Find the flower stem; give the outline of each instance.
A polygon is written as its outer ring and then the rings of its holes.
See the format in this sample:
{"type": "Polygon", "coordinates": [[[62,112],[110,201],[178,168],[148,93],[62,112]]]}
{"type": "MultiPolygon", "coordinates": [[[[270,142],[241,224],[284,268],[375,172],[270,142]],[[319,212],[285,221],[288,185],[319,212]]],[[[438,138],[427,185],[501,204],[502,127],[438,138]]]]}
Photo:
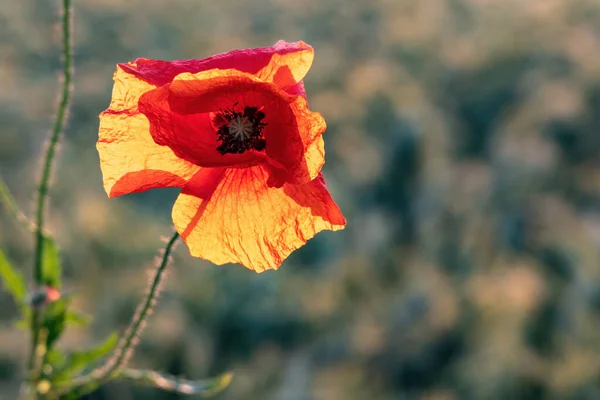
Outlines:
{"type": "Polygon", "coordinates": [[[119,368],[127,363],[132,354],[132,350],[144,326],[144,324],[160,292],[160,287],[165,269],[169,262],[170,255],[179,236],[176,231],[168,242],[160,263],[152,279],[145,298],[137,309],[133,319],[115,353],[109,361],[109,365],[104,374],[104,376],[108,377],[119,368]]]}
{"type": "Polygon", "coordinates": [[[43,227],[45,216],[45,209],[53,163],[56,152],[57,145],[65,125],[68,109],[70,105],[71,93],[72,70],[71,37],[71,0],[63,0],[62,27],[63,38],[62,43],[62,54],[64,59],[62,79],[63,83],[60,101],[54,122],[44,161],[41,178],[39,184],[38,189],[35,239],[36,237],[35,271],[34,276],[36,284],[41,284],[43,279],[42,272],[43,227]]]}
{"type": "Polygon", "coordinates": [[[165,270],[169,262],[170,256],[179,237],[179,235],[176,231],[167,243],[159,265],[156,269],[148,287],[146,295],[138,307],[134,316],[124,335],[117,346],[113,355],[109,358],[105,364],[86,375],[73,379],[70,383],[70,388],[66,390],[67,394],[67,398],[76,398],[90,392],[100,385],[113,378],[119,371],[123,367],[127,364],[147,319],[158,297],[165,270]]]}
{"type": "MultiPolygon", "coordinates": [[[[62,82],[62,89],[60,95],[60,99],[44,159],[37,194],[37,202],[34,237],[35,241],[34,271],[33,275],[35,284],[40,287],[43,283],[43,254],[45,209],[53,163],[55,157],[57,145],[64,128],[71,99],[72,65],[71,40],[71,0],[62,0],[62,16],[61,20],[62,34],[62,55],[63,59],[62,82]]],[[[29,361],[29,369],[33,373],[37,364],[37,358],[42,357],[37,350],[39,346],[41,318],[41,311],[34,308],[31,319],[32,333],[32,343],[29,361]]],[[[30,376],[34,384],[38,380],[39,376],[30,376]]]]}

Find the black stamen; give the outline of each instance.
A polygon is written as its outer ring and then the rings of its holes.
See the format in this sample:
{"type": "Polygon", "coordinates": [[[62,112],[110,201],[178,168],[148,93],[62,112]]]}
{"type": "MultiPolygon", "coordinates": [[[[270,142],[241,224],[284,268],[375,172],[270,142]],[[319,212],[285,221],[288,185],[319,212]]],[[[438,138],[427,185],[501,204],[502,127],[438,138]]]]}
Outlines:
{"type": "Polygon", "coordinates": [[[217,128],[218,139],[222,143],[217,147],[217,151],[223,155],[228,153],[237,154],[241,154],[250,149],[254,149],[260,151],[264,150],[266,146],[266,141],[263,136],[263,129],[268,124],[261,121],[266,117],[264,112],[255,107],[244,106],[244,113],[234,110],[238,103],[236,101],[231,108],[221,109],[214,117],[213,122],[217,128]],[[238,118],[243,118],[251,124],[252,128],[250,133],[242,138],[232,135],[229,127],[232,120],[238,118]]]}

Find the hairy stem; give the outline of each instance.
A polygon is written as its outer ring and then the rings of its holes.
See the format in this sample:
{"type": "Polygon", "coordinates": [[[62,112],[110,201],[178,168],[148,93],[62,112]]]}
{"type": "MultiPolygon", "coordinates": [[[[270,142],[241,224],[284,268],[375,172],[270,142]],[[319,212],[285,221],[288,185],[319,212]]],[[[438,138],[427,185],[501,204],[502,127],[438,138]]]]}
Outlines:
{"type": "MultiPolygon", "coordinates": [[[[43,267],[42,263],[43,257],[45,209],[53,163],[55,157],[57,145],[64,127],[71,99],[72,65],[71,40],[71,0],[62,0],[62,12],[61,21],[63,66],[62,75],[62,89],[60,93],[60,98],[52,130],[50,136],[42,167],[42,172],[38,188],[35,221],[35,231],[34,281],[37,286],[43,285],[43,267]]],[[[31,378],[35,384],[39,377],[34,372],[37,363],[36,359],[44,356],[35,350],[39,348],[41,317],[41,310],[34,308],[31,319],[32,333],[32,340],[31,351],[28,365],[32,374],[31,378]]]]}
{"type": "Polygon", "coordinates": [[[72,70],[71,37],[71,0],[63,0],[62,3],[63,8],[62,13],[62,32],[63,36],[62,45],[62,55],[64,59],[62,77],[62,87],[61,96],[44,160],[42,172],[38,188],[37,195],[36,230],[35,235],[36,243],[34,279],[37,284],[41,284],[43,279],[42,264],[43,232],[43,227],[45,216],[45,209],[53,163],[55,157],[57,145],[65,125],[68,109],[70,105],[71,95],[72,70]]]}
{"type": "Polygon", "coordinates": [[[158,297],[165,270],[169,262],[170,256],[179,237],[176,231],[167,243],[160,262],[151,280],[145,297],[139,305],[131,322],[112,355],[105,364],[86,375],[77,378],[70,382],[70,388],[66,390],[68,394],[66,398],[76,398],[90,392],[100,385],[113,378],[127,363],[133,352],[133,349],[144,327],[148,317],[158,297]]]}

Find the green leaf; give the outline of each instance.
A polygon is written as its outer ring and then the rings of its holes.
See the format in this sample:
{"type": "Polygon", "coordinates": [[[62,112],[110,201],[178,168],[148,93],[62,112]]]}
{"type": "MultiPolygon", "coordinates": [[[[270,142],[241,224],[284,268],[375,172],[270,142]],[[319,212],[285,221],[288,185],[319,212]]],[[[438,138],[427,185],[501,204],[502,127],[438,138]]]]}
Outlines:
{"type": "Polygon", "coordinates": [[[234,373],[228,372],[217,377],[203,380],[187,380],[149,370],[124,369],[117,374],[117,378],[134,380],[137,383],[159,388],[168,391],[188,395],[199,395],[203,397],[210,397],[217,394],[225,389],[230,383],[234,373]]]}
{"type": "Polygon", "coordinates": [[[24,330],[29,330],[30,325],[29,321],[24,318],[15,322],[15,326],[17,329],[24,330]]]}
{"type": "Polygon", "coordinates": [[[68,304],[68,299],[61,299],[50,303],[47,307],[45,314],[44,312],[43,328],[47,330],[46,347],[50,350],[55,342],[60,338],[66,326],[66,320],[68,304]]]}
{"type": "Polygon", "coordinates": [[[61,282],[61,266],[58,247],[53,239],[47,236],[44,236],[43,244],[42,263],[42,272],[43,270],[42,279],[45,284],[54,288],[60,288],[61,282]]]}
{"type": "Polygon", "coordinates": [[[27,293],[27,287],[22,275],[14,268],[5,256],[0,248],[0,276],[3,286],[9,294],[10,293],[18,305],[24,305],[27,293]]]}
{"type": "Polygon", "coordinates": [[[67,312],[66,319],[66,323],[69,325],[73,325],[83,327],[87,326],[91,321],[92,317],[89,315],[75,311],[71,310],[70,310],[68,311],[67,312]]]}
{"type": "Polygon", "coordinates": [[[54,378],[57,381],[65,380],[72,376],[76,375],[87,367],[89,367],[95,362],[99,360],[111,352],[117,344],[119,338],[118,334],[114,333],[98,345],[90,349],[82,351],[76,351],[69,354],[68,355],[62,367],[57,368],[57,373],[54,378]]]}
{"type": "MultiPolygon", "coordinates": [[[[214,378],[202,380],[187,380],[150,370],[124,369],[117,372],[113,379],[130,380],[138,384],[157,388],[184,395],[195,395],[206,398],[214,396],[224,390],[230,383],[234,373],[228,372],[214,378]]],[[[94,390],[104,382],[94,380],[82,386],[67,391],[58,398],[61,400],[73,400],[81,398],[81,393],[88,393],[94,390]]]]}
{"type": "Polygon", "coordinates": [[[45,360],[46,364],[49,364],[53,366],[53,367],[58,366],[64,365],[66,362],[66,356],[63,352],[56,349],[52,349],[46,353],[46,357],[45,360]]]}
{"type": "MultiPolygon", "coordinates": [[[[92,320],[92,316],[72,310],[67,310],[65,316],[65,323],[68,325],[83,327],[87,326],[92,320]]],[[[19,329],[26,330],[30,330],[31,314],[31,310],[28,306],[23,312],[22,316],[19,320],[15,322],[15,326],[19,329]]],[[[69,302],[71,298],[67,295],[65,295],[62,300],[69,302]]]]}
{"type": "Polygon", "coordinates": [[[23,310],[23,314],[19,320],[15,322],[15,326],[17,329],[26,330],[26,331],[30,330],[31,326],[32,309],[28,306],[25,306],[23,310]]]}

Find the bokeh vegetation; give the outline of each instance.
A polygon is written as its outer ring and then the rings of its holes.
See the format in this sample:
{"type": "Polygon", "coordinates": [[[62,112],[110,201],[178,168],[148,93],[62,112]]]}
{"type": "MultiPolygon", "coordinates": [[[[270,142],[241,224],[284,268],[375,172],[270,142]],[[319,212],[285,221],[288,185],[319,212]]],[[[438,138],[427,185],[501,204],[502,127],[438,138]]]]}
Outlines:
{"type": "MultiPolygon", "coordinates": [[[[595,0],[359,0],[151,1],[77,0],[75,6],[75,99],[52,187],[48,226],[60,246],[66,278],[63,284],[78,309],[95,317],[89,328],[70,328],[60,342],[63,348],[89,347],[126,326],[147,282],[146,274],[163,236],[170,233],[170,212],[177,190],[163,190],[108,200],[103,192],[95,144],[99,112],[108,107],[114,64],[140,57],[164,59],[200,58],[233,49],[271,45],[280,39],[306,41],[315,47],[316,61],[305,82],[312,110],[320,111],[328,121],[326,177],[330,190],[349,221],[346,231],[321,233],[284,263],[281,270],[258,275],[240,266],[217,267],[189,256],[183,245],[178,248],[163,295],[132,363],[190,378],[211,376],[232,368],[237,373],[229,389],[218,399],[337,400],[390,399],[600,399],[600,4],[595,0]]],[[[60,67],[56,1],[20,0],[0,7],[0,122],[0,171],[25,211],[31,212],[41,153],[54,108],[60,67]]],[[[0,398],[14,398],[24,371],[29,339],[12,325],[18,310],[4,291],[0,295],[0,398]]],[[[0,246],[30,275],[32,236],[0,211],[0,246]]],[[[95,392],[89,399],[175,399],[161,391],[114,383],[95,392]]]]}

